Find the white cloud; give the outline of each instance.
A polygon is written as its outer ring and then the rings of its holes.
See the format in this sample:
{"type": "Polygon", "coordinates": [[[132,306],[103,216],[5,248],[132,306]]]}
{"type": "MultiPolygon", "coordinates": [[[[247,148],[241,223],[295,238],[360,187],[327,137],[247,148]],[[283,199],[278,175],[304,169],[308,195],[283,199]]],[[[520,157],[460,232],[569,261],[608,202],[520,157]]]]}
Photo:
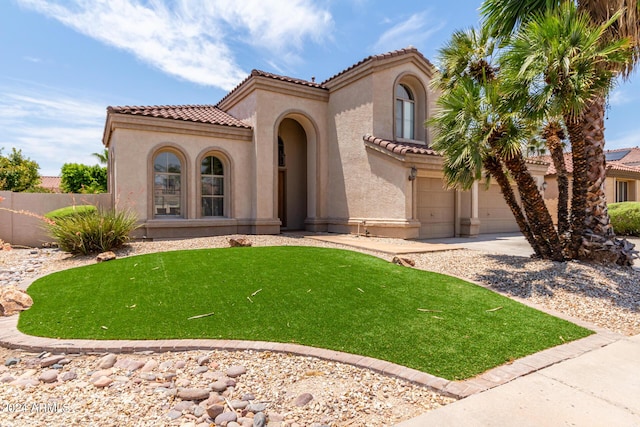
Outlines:
{"type": "Polygon", "coordinates": [[[141,60],[167,73],[200,84],[213,86],[229,90],[247,75],[238,65],[232,47],[239,42],[289,59],[301,50],[306,39],[319,42],[328,37],[333,22],[330,13],[319,8],[310,0],[248,0],[240,1],[218,0],[177,0],[172,2],[157,0],[73,0],[65,2],[61,0],[16,0],[22,5],[51,17],[79,32],[112,46],[128,51],[141,60]]]}
{"type": "Polygon", "coordinates": [[[609,95],[609,99],[608,100],[611,106],[619,106],[631,103],[633,100],[628,94],[628,93],[618,88],[613,90],[609,95]]]}
{"type": "Polygon", "coordinates": [[[23,86],[15,87],[11,89],[0,87],[0,128],[4,130],[0,136],[0,148],[4,148],[4,154],[10,153],[11,148],[22,150],[24,155],[38,163],[41,175],[59,175],[62,164],[71,163],[95,164],[96,160],[90,154],[102,150],[101,140],[106,116],[105,103],[75,98],[71,95],[51,90],[44,90],[41,86],[36,89],[23,86]]]}
{"type": "Polygon", "coordinates": [[[445,22],[440,22],[434,23],[430,18],[428,11],[424,11],[412,15],[407,19],[397,24],[383,33],[378,39],[372,48],[375,53],[382,53],[407,47],[411,45],[415,46],[423,43],[445,26],[445,22]]]}

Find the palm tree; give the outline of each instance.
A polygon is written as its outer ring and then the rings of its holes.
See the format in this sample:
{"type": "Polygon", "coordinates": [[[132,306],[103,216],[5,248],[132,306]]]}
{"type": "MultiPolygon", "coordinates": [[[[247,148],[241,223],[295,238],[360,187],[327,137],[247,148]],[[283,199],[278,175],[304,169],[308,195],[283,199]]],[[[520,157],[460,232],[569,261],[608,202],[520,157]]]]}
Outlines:
{"type": "MultiPolygon", "coordinates": [[[[604,130],[605,107],[607,91],[586,100],[582,112],[566,123],[571,138],[574,167],[574,183],[572,200],[573,250],[584,258],[592,258],[596,255],[615,258],[618,263],[626,265],[630,262],[626,243],[615,239],[609,219],[604,188],[605,179],[604,130]]],[[[557,9],[568,3],[577,5],[577,9],[587,15],[592,24],[610,23],[602,35],[605,41],[619,40],[627,37],[632,42],[630,58],[627,62],[600,62],[596,65],[604,70],[609,70],[622,76],[627,77],[640,57],[640,0],[485,0],[481,7],[481,11],[484,16],[486,25],[495,37],[507,37],[538,14],[557,9]],[[617,20],[610,21],[619,11],[620,15],[617,20]]]]}
{"type": "Polygon", "coordinates": [[[449,43],[440,51],[441,74],[433,85],[442,93],[438,100],[438,109],[430,123],[435,129],[434,148],[444,155],[444,173],[448,186],[468,189],[474,181],[482,178],[483,167],[497,182],[521,230],[538,256],[556,260],[564,260],[562,246],[536,182],[528,170],[522,148],[531,134],[531,125],[512,109],[505,108],[497,77],[499,70],[492,64],[495,45],[484,31],[471,30],[466,32],[456,32],[449,43]],[[510,183],[509,176],[513,178],[517,186],[522,206],[518,202],[510,183]]]}
{"type": "Polygon", "coordinates": [[[102,152],[92,153],[92,156],[96,158],[99,162],[100,165],[107,165],[108,163],[108,157],[109,151],[108,153],[108,148],[104,148],[102,152]]]}

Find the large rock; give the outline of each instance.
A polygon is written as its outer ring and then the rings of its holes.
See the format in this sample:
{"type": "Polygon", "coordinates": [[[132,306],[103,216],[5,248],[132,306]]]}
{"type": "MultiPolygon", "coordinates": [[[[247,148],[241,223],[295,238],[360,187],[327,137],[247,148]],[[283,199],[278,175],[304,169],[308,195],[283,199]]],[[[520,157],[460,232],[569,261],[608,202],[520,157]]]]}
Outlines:
{"type": "Polygon", "coordinates": [[[32,298],[25,292],[13,285],[0,287],[0,315],[9,316],[20,312],[26,310],[32,306],[33,302],[32,298]]]}
{"type": "Polygon", "coordinates": [[[108,252],[104,252],[97,255],[96,260],[97,263],[114,260],[116,259],[116,257],[115,253],[111,251],[106,251],[108,252]]]}
{"type": "Polygon", "coordinates": [[[415,267],[415,261],[409,258],[404,257],[394,256],[393,260],[392,258],[392,263],[407,267],[415,267]]]}
{"type": "Polygon", "coordinates": [[[210,393],[208,389],[188,388],[179,388],[176,396],[183,400],[198,401],[205,400],[209,398],[210,393]]]}
{"type": "Polygon", "coordinates": [[[98,368],[101,369],[108,369],[112,367],[113,367],[117,360],[117,356],[111,353],[104,356],[99,360],[98,364],[98,368]]]}
{"type": "Polygon", "coordinates": [[[228,240],[231,247],[248,247],[252,246],[252,242],[249,240],[245,238],[237,238],[239,239],[230,238],[228,240]]]}

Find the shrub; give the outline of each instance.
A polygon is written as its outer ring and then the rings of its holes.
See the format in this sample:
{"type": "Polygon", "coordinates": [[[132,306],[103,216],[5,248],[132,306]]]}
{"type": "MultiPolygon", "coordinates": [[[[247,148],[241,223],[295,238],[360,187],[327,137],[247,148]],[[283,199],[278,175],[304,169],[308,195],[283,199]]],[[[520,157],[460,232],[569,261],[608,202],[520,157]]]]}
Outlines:
{"type": "Polygon", "coordinates": [[[50,219],[55,220],[79,213],[88,212],[93,212],[97,211],[96,206],[90,205],[74,205],[65,207],[49,212],[43,216],[50,219]]]}
{"type": "Polygon", "coordinates": [[[62,166],[61,175],[61,191],[71,193],[99,193],[106,192],[107,186],[107,169],[98,165],[92,166],[74,163],[67,163],[62,166]]]}
{"type": "Polygon", "coordinates": [[[622,202],[620,203],[613,203],[608,205],[611,222],[617,235],[625,235],[640,236],[640,202],[622,202]]]}
{"type": "Polygon", "coordinates": [[[117,249],[129,241],[129,234],[137,228],[137,217],[129,211],[106,210],[98,209],[85,209],[68,214],[54,217],[54,223],[48,225],[50,233],[62,250],[75,254],[82,254],[97,253],[117,249]]]}

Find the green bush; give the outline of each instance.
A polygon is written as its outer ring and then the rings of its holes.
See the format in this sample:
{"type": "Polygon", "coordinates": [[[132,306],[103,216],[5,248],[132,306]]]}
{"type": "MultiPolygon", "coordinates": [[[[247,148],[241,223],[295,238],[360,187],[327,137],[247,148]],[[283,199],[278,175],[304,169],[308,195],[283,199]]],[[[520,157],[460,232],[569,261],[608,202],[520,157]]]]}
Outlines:
{"type": "Polygon", "coordinates": [[[107,191],[107,169],[98,165],[92,166],[74,163],[67,163],[62,166],[61,175],[61,191],[69,193],[102,193],[107,191]]]}
{"type": "Polygon", "coordinates": [[[97,211],[96,206],[92,205],[74,205],[65,207],[49,212],[43,216],[47,217],[46,218],[54,220],[62,218],[67,216],[85,212],[93,212],[97,211]]]}
{"type": "Polygon", "coordinates": [[[137,228],[137,217],[132,213],[127,211],[103,210],[95,209],[86,209],[53,218],[53,223],[48,225],[50,233],[61,250],[75,254],[85,254],[103,252],[119,248],[129,241],[129,234],[137,228]]]}
{"type": "Polygon", "coordinates": [[[608,205],[610,217],[615,233],[619,235],[623,235],[640,236],[640,202],[622,202],[620,203],[613,203],[608,205]]]}

